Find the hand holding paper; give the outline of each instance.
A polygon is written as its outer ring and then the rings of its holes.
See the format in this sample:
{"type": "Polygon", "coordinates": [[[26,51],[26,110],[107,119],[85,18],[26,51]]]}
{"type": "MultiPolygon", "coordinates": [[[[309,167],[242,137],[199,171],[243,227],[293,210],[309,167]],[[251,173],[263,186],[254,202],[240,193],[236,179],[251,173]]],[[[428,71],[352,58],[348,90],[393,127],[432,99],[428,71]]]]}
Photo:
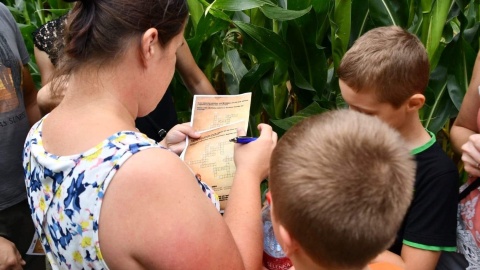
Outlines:
{"type": "Polygon", "coordinates": [[[186,146],[186,141],[187,137],[196,139],[200,137],[200,133],[196,132],[194,128],[188,123],[182,123],[184,124],[179,124],[175,126],[169,131],[165,137],[160,143],[164,147],[169,149],[178,155],[180,155],[184,150],[186,146]]]}
{"type": "Polygon", "coordinates": [[[225,208],[235,172],[234,153],[234,143],[228,141],[237,136],[237,129],[247,130],[248,125],[251,97],[251,93],[239,95],[195,95],[192,111],[192,127],[201,133],[201,138],[194,140],[188,139],[186,148],[182,156],[185,162],[195,174],[201,175],[201,179],[210,186],[216,192],[219,197],[221,205],[221,210],[225,208]]]}

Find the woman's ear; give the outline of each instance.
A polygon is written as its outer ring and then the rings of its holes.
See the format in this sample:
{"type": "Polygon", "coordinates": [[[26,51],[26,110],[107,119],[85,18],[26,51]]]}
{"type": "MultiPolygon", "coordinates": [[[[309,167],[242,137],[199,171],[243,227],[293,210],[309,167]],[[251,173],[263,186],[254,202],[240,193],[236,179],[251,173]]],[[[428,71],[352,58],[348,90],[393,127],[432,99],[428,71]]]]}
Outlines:
{"type": "Polygon", "coordinates": [[[147,64],[148,60],[152,58],[156,53],[159,53],[159,49],[155,46],[158,42],[158,33],[157,29],[153,28],[149,28],[142,36],[141,41],[141,54],[144,61],[144,64],[147,64]]]}
{"type": "Polygon", "coordinates": [[[414,94],[408,99],[407,103],[407,107],[406,107],[408,111],[417,111],[421,109],[425,103],[425,96],[422,94],[414,94]]]}

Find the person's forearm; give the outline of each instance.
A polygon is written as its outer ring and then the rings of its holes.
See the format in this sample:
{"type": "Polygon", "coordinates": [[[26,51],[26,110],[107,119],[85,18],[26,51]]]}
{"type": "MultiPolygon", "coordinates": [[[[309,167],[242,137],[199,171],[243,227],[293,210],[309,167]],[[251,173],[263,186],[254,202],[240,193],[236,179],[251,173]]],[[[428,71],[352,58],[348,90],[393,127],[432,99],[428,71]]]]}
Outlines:
{"type": "Polygon", "coordinates": [[[26,110],[30,125],[31,126],[41,119],[41,116],[40,111],[35,101],[35,104],[30,104],[27,108],[26,106],[26,110]]]}
{"type": "Polygon", "coordinates": [[[468,140],[469,136],[470,136],[476,133],[475,132],[469,129],[462,127],[453,125],[451,129],[450,134],[450,140],[452,144],[453,150],[458,154],[462,154],[462,150],[461,149],[462,145],[466,143],[468,140]]]}
{"type": "Polygon", "coordinates": [[[480,80],[480,52],[477,56],[472,74],[472,77],[467,91],[463,99],[460,110],[450,131],[450,140],[453,146],[453,150],[458,154],[462,154],[461,148],[467,141],[470,135],[478,133],[477,118],[480,106],[480,94],[479,90],[480,80]]]}
{"type": "Polygon", "coordinates": [[[23,71],[23,88],[24,102],[27,114],[28,119],[31,127],[35,123],[40,120],[41,116],[40,111],[37,104],[37,91],[34,84],[33,80],[29,71],[28,66],[24,66],[23,71]]]}
{"type": "Polygon", "coordinates": [[[436,251],[432,251],[419,249],[415,248],[405,245],[403,245],[402,249],[401,256],[406,265],[406,269],[411,270],[434,270],[436,266],[441,253],[442,252],[436,251]]]}
{"type": "Polygon", "coordinates": [[[14,244],[9,240],[6,238],[0,236],[0,270],[8,270],[21,269],[25,265],[25,261],[22,259],[21,255],[14,244]]]}
{"type": "Polygon", "coordinates": [[[176,68],[180,75],[184,83],[192,95],[198,94],[209,95],[213,95],[217,94],[210,82],[202,71],[198,66],[190,50],[186,41],[184,41],[184,44],[178,48],[177,53],[177,57],[176,68]]]}
{"type": "Polygon", "coordinates": [[[224,215],[224,219],[228,226],[234,238],[243,260],[246,269],[261,269],[261,265],[263,245],[263,239],[261,213],[261,200],[259,179],[251,179],[257,177],[247,173],[237,172],[235,176],[224,215]]]}
{"type": "Polygon", "coordinates": [[[199,82],[198,84],[194,85],[187,86],[190,91],[192,94],[209,95],[217,95],[217,93],[213,87],[207,79],[205,77],[205,79],[199,82]]]}

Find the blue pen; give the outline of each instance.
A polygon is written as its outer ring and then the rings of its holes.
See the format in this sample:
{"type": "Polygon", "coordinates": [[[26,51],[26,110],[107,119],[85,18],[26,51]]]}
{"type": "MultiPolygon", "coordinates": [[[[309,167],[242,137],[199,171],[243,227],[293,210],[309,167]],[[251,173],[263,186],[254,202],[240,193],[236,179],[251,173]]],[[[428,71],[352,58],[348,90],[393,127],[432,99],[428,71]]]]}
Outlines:
{"type": "Polygon", "coordinates": [[[231,142],[243,144],[246,144],[256,140],[258,138],[256,137],[252,137],[242,136],[238,136],[240,137],[236,137],[229,140],[231,142]]]}

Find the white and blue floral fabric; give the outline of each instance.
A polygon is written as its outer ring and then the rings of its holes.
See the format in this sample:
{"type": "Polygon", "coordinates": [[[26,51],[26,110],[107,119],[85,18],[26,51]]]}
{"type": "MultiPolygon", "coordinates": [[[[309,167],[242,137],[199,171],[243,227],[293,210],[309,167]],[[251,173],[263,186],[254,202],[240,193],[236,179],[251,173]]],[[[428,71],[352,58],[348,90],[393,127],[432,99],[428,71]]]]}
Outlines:
{"type": "MultiPolygon", "coordinates": [[[[161,146],[141,133],[130,131],[124,131],[116,133],[94,147],[81,154],[68,156],[57,156],[45,151],[42,141],[42,127],[43,119],[32,127],[26,140],[23,160],[28,198],[34,223],[44,249],[53,269],[108,269],[101,252],[98,235],[99,219],[103,196],[116,172],[128,158],[142,150],[161,146]]],[[[198,183],[203,191],[219,210],[219,204],[218,197],[210,187],[197,179],[198,183]]]]}

